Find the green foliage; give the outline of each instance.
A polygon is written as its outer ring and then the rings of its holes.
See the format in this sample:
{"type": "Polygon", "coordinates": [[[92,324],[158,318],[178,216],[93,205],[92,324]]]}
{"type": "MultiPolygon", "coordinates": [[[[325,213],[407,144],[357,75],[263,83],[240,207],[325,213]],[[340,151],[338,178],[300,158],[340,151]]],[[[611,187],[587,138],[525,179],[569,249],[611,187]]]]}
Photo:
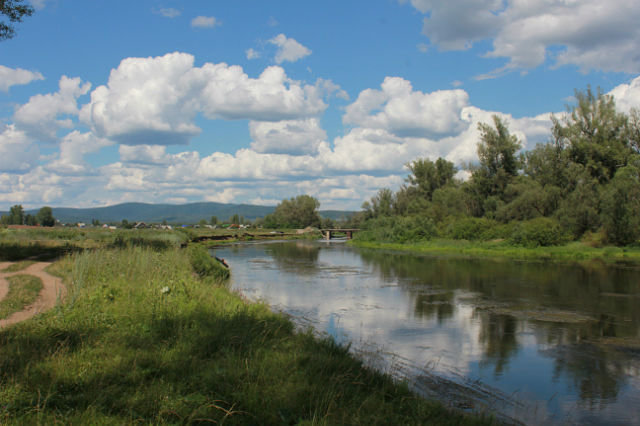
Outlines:
{"type": "MultiPolygon", "coordinates": [[[[52,208],[47,206],[43,206],[38,212],[36,217],[39,224],[43,226],[50,227],[54,226],[56,222],[52,212],[52,208]]],[[[100,223],[95,224],[94,222],[94,226],[100,223]]]]}
{"type": "MultiPolygon", "coordinates": [[[[521,144],[515,135],[510,134],[506,124],[495,114],[493,118],[495,128],[485,123],[479,123],[478,128],[481,133],[480,140],[478,144],[478,155],[480,163],[477,169],[473,173],[471,181],[472,195],[481,199],[485,199],[492,196],[502,198],[507,186],[517,174],[521,164],[516,152],[521,148],[521,144]]],[[[476,214],[485,210],[484,202],[478,201],[476,205],[476,214]]]]}
{"type": "Polygon", "coordinates": [[[4,215],[0,220],[1,223],[5,225],[20,225],[24,224],[25,214],[22,205],[15,205],[10,208],[9,215],[4,215]]]}
{"type": "Polygon", "coordinates": [[[560,225],[555,219],[541,217],[532,220],[520,222],[515,228],[509,240],[511,244],[529,247],[548,246],[559,245],[568,242],[569,238],[560,225]]]}
{"type": "Polygon", "coordinates": [[[190,263],[194,271],[201,277],[210,277],[222,280],[228,279],[230,275],[229,269],[224,266],[208,252],[206,248],[198,245],[191,245],[187,248],[190,263]]]}
{"type": "Polygon", "coordinates": [[[284,200],[276,206],[274,213],[267,215],[264,219],[263,226],[266,228],[304,228],[309,226],[320,227],[321,221],[318,211],[320,204],[317,199],[308,195],[299,195],[289,200],[284,200]]]}
{"type": "Polygon", "coordinates": [[[442,158],[438,158],[435,162],[425,158],[412,161],[407,166],[411,172],[407,178],[407,182],[418,191],[418,195],[431,201],[434,191],[447,185],[453,182],[453,177],[457,171],[454,164],[442,158]]]}
{"type": "Polygon", "coordinates": [[[21,4],[24,0],[2,0],[0,3],[0,15],[4,15],[8,19],[8,23],[4,22],[0,22],[0,41],[13,38],[15,35],[14,23],[22,22],[23,17],[33,15],[34,9],[29,5],[21,4]]]}
{"type": "Polygon", "coordinates": [[[605,233],[608,241],[618,245],[626,245],[637,241],[640,236],[640,186],[639,169],[634,166],[628,166],[619,170],[613,179],[604,189],[602,214],[605,233]]]}
{"type": "Polygon", "coordinates": [[[446,235],[451,238],[458,240],[479,241],[484,241],[508,238],[511,234],[513,226],[512,224],[501,224],[494,220],[485,218],[465,217],[450,223],[447,227],[446,235]]]}
{"type": "Polygon", "coordinates": [[[614,100],[612,96],[603,94],[599,89],[595,94],[589,86],[586,91],[576,91],[575,96],[577,101],[576,105],[568,108],[568,113],[563,120],[559,120],[554,117],[552,131],[561,146],[566,146],[568,158],[572,162],[582,165],[588,173],[600,183],[604,183],[613,178],[617,169],[626,165],[632,152],[629,138],[629,124],[628,117],[624,114],[616,111],[614,100]]]}
{"type": "Polygon", "coordinates": [[[386,216],[381,216],[375,219],[370,219],[363,224],[363,230],[355,234],[356,239],[362,241],[374,241],[397,242],[401,243],[428,240],[436,235],[436,229],[433,221],[424,216],[416,215],[412,216],[399,216],[394,217],[386,216]]]}

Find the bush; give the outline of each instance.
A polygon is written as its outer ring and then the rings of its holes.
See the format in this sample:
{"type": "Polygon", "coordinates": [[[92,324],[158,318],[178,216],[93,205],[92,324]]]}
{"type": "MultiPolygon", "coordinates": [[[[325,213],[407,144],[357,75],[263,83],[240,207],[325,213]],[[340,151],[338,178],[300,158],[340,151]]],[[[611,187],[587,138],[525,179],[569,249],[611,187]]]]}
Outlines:
{"type": "Polygon", "coordinates": [[[541,217],[526,221],[517,224],[509,240],[511,244],[529,247],[548,246],[564,244],[571,239],[563,230],[559,223],[555,220],[550,218],[541,217]]]}
{"type": "Polygon", "coordinates": [[[363,231],[356,233],[355,238],[361,241],[375,241],[400,243],[413,242],[430,239],[436,235],[436,228],[432,220],[418,215],[405,217],[401,216],[385,216],[369,220],[363,223],[363,231]]]}
{"type": "Polygon", "coordinates": [[[462,239],[471,241],[476,240],[488,240],[502,238],[506,238],[510,233],[510,227],[507,225],[503,225],[493,220],[485,218],[481,218],[467,217],[454,222],[448,226],[447,233],[453,239],[462,239]]]}

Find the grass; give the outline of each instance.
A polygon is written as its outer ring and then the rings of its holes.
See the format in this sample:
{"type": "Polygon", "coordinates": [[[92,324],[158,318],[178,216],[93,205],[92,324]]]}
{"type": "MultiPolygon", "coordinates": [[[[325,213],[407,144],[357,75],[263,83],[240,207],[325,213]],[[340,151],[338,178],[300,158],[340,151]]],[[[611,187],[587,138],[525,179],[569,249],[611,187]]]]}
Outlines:
{"type": "Polygon", "coordinates": [[[412,394],[404,384],[394,383],[389,377],[370,370],[331,340],[319,340],[310,333],[296,333],[291,322],[282,315],[272,313],[266,305],[248,303],[227,289],[215,270],[201,264],[204,260],[186,250],[128,246],[120,248],[89,250],[67,256],[49,268],[50,272],[62,276],[69,290],[65,303],[42,315],[0,331],[0,424],[133,424],[192,424],[201,423],[256,424],[486,424],[491,420],[461,415],[412,394]]]}
{"type": "Polygon", "coordinates": [[[21,271],[36,263],[37,262],[29,260],[27,261],[23,261],[17,262],[5,268],[1,271],[0,272],[6,272],[8,273],[21,271]]]}
{"type": "Polygon", "coordinates": [[[397,250],[439,255],[453,255],[475,257],[495,258],[499,257],[523,260],[536,260],[570,262],[577,262],[597,260],[609,263],[640,264],[640,248],[616,247],[608,247],[596,248],[580,242],[573,242],[562,246],[540,247],[530,248],[511,245],[504,241],[488,241],[484,242],[476,241],[434,239],[434,240],[403,244],[393,243],[353,241],[349,243],[358,247],[397,250]]]}
{"type": "Polygon", "coordinates": [[[38,296],[43,287],[42,281],[37,277],[29,275],[17,275],[6,278],[9,283],[9,290],[7,296],[0,301],[0,319],[8,318],[12,314],[22,310],[34,302],[38,296]]]}

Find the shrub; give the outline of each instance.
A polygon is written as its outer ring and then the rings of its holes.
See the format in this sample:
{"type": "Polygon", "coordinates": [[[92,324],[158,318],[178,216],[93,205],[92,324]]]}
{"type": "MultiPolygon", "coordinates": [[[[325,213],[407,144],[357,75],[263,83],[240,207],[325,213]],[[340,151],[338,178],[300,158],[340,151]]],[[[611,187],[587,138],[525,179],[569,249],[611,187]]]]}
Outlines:
{"type": "Polygon", "coordinates": [[[467,217],[454,222],[449,225],[447,232],[450,237],[454,239],[475,240],[484,240],[498,238],[502,237],[495,231],[498,226],[496,221],[484,218],[467,217]]]}
{"type": "Polygon", "coordinates": [[[431,219],[421,216],[384,216],[366,221],[362,226],[364,230],[356,234],[357,239],[363,241],[378,241],[402,243],[409,242],[413,242],[430,239],[436,235],[436,227],[431,219]]]}
{"type": "Polygon", "coordinates": [[[511,244],[529,247],[560,245],[569,241],[569,237],[556,220],[549,218],[541,217],[526,221],[517,224],[509,240],[511,244]]]}

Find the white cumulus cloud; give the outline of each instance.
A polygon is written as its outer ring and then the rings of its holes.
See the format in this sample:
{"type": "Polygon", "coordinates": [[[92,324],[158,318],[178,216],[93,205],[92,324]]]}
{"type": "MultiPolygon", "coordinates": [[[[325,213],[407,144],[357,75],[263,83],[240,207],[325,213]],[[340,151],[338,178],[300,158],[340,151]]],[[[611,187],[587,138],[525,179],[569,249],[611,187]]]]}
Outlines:
{"type": "Polygon", "coordinates": [[[250,60],[260,58],[260,53],[254,49],[252,48],[250,48],[246,50],[246,58],[250,60]]]}
{"type": "Polygon", "coordinates": [[[59,153],[58,157],[46,165],[45,169],[52,171],[60,175],[86,175],[94,173],[91,166],[84,161],[84,155],[98,151],[103,147],[111,145],[110,141],[103,139],[96,138],[91,132],[82,133],[75,130],[63,138],[60,144],[59,153]]]}
{"type": "Polygon", "coordinates": [[[286,61],[291,62],[295,62],[311,54],[311,50],[301,44],[294,39],[286,37],[284,34],[280,34],[269,40],[269,43],[276,45],[278,47],[275,58],[275,62],[279,64],[286,61]]]}
{"type": "Polygon", "coordinates": [[[195,28],[212,28],[221,25],[221,22],[212,16],[208,17],[209,16],[199,16],[191,20],[191,26],[195,28]]]}
{"type": "Polygon", "coordinates": [[[385,129],[399,136],[407,136],[436,138],[459,133],[469,125],[461,116],[462,109],[468,105],[468,94],[463,90],[446,90],[429,93],[414,91],[410,82],[398,77],[386,77],[381,86],[381,90],[367,89],[361,92],[356,101],[347,107],[343,120],[345,124],[353,124],[363,127],[381,129],[385,129]]]}
{"type": "Polygon", "coordinates": [[[44,80],[42,73],[25,70],[20,68],[14,69],[0,65],[0,91],[7,92],[10,87],[17,85],[25,85],[36,80],[44,80]]]}
{"type": "Polygon", "coordinates": [[[491,78],[513,70],[537,67],[550,59],[555,66],[574,65],[585,71],[595,70],[634,73],[640,72],[640,58],[637,54],[637,47],[640,42],[640,3],[634,0],[612,0],[606,3],[596,0],[569,1],[565,0],[532,1],[526,0],[453,0],[445,2],[430,0],[411,0],[411,4],[425,15],[423,29],[431,44],[442,50],[465,50],[482,40],[492,40],[493,48],[485,54],[489,57],[508,58],[508,64],[478,78],[491,78]]]}
{"type": "Polygon", "coordinates": [[[207,63],[200,67],[194,67],[194,56],[183,53],[171,53],[161,57],[147,58],[128,58],[122,61],[117,69],[112,70],[107,85],[96,88],[91,94],[91,102],[82,107],[80,118],[100,137],[106,137],[125,145],[156,145],[185,144],[201,131],[193,122],[196,114],[201,113],[209,119],[283,120],[314,116],[324,111],[326,105],[318,88],[290,80],[282,68],[276,66],[265,69],[258,78],[251,78],[238,66],[207,63]]]}
{"type": "Polygon", "coordinates": [[[22,173],[31,169],[38,162],[39,152],[37,146],[33,144],[30,138],[23,131],[16,129],[15,125],[7,125],[0,134],[0,172],[22,173]]]}
{"type": "Polygon", "coordinates": [[[254,151],[262,153],[289,154],[292,155],[304,155],[316,153],[320,143],[326,140],[326,133],[320,126],[319,119],[315,118],[309,118],[300,120],[285,120],[277,122],[263,122],[251,121],[249,125],[250,133],[253,140],[251,147],[254,151]]]}
{"type": "Polygon", "coordinates": [[[181,15],[181,11],[177,9],[173,8],[159,8],[155,13],[159,14],[164,17],[169,18],[173,18],[177,17],[181,15]]]}
{"type": "Polygon", "coordinates": [[[13,117],[14,122],[22,129],[31,135],[39,139],[49,141],[56,140],[56,132],[62,128],[71,128],[74,124],[72,118],[78,115],[77,98],[87,93],[91,87],[91,83],[83,83],[80,78],[71,78],[64,76],[59,80],[59,92],[42,95],[33,95],[28,102],[17,109],[13,117]]]}

